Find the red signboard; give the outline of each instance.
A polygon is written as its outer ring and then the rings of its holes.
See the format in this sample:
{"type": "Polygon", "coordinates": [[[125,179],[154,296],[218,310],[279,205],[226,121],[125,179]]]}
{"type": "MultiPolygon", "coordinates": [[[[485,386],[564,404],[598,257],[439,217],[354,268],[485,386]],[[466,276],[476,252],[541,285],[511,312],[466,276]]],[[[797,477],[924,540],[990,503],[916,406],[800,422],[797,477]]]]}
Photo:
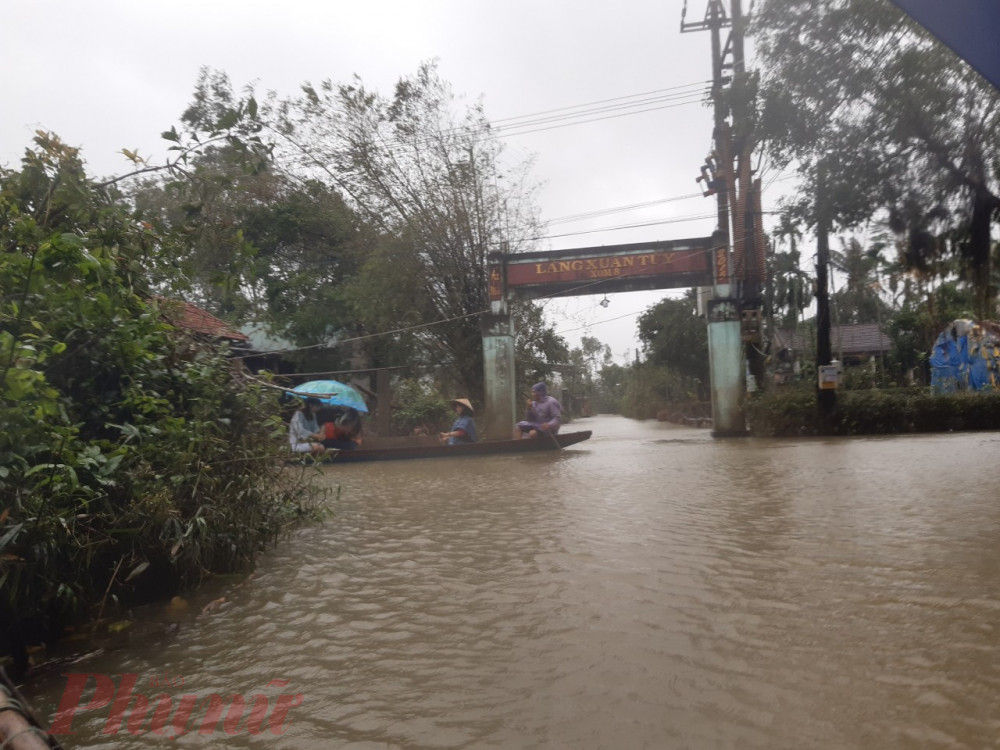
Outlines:
{"type": "Polygon", "coordinates": [[[708,285],[713,283],[713,260],[709,238],[693,240],[637,244],[506,256],[506,287],[521,296],[563,296],[647,289],[708,285]]]}
{"type": "Polygon", "coordinates": [[[489,298],[491,302],[495,301],[499,301],[503,299],[502,269],[499,265],[489,265],[489,298]]]}

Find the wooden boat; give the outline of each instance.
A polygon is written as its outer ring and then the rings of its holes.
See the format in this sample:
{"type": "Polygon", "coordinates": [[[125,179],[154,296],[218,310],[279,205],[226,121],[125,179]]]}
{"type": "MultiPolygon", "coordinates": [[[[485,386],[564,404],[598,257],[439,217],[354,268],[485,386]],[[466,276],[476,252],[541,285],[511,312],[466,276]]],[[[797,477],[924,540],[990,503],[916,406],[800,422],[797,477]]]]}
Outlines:
{"type": "Polygon", "coordinates": [[[558,450],[585,441],[591,437],[592,431],[573,432],[541,435],[531,438],[484,441],[473,443],[453,445],[443,445],[429,438],[420,444],[410,444],[364,447],[354,450],[333,452],[325,461],[333,463],[429,458],[437,458],[521,453],[558,450]]]}

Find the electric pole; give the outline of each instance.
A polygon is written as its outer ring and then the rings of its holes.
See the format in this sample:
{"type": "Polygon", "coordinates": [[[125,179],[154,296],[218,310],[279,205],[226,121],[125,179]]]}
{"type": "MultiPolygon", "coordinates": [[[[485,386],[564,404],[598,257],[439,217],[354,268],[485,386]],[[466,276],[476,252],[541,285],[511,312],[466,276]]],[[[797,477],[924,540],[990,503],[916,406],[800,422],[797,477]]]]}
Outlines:
{"type": "Polygon", "coordinates": [[[713,150],[701,169],[706,188],[704,196],[716,195],[719,245],[716,249],[716,283],[707,310],[712,371],[713,419],[716,434],[736,435],[746,433],[742,418],[742,405],[748,385],[746,375],[748,370],[758,388],[763,385],[762,324],[762,292],[764,277],[764,240],[761,222],[759,182],[753,180],[751,164],[754,143],[749,114],[743,104],[730,106],[729,101],[742,102],[745,98],[724,96],[728,88],[744,84],[746,78],[744,48],[745,19],[742,13],[741,0],[729,0],[729,14],[722,0],[708,0],[704,21],[686,22],[687,4],[686,0],[682,11],[681,32],[710,30],[712,51],[712,95],[714,107],[713,150]],[[724,43],[722,32],[726,27],[731,30],[724,43]]]}
{"type": "Polygon", "coordinates": [[[826,162],[824,157],[818,166],[816,204],[817,232],[816,287],[817,315],[817,347],[816,354],[817,376],[817,402],[819,430],[821,434],[827,435],[831,433],[836,404],[836,374],[831,372],[828,377],[824,377],[824,370],[832,364],[831,326],[828,284],[829,250],[829,232],[830,226],[827,190],[826,162]]]}

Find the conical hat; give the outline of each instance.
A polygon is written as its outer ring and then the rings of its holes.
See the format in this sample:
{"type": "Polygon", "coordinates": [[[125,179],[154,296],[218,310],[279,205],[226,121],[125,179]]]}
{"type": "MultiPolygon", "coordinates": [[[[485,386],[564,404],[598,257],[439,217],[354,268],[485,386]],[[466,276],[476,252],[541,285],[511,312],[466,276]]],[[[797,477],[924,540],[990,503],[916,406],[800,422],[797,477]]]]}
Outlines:
{"type": "Polygon", "coordinates": [[[468,409],[470,413],[474,413],[474,409],[471,403],[468,399],[462,398],[452,399],[451,398],[450,403],[456,403],[460,404],[464,406],[468,409]]]}

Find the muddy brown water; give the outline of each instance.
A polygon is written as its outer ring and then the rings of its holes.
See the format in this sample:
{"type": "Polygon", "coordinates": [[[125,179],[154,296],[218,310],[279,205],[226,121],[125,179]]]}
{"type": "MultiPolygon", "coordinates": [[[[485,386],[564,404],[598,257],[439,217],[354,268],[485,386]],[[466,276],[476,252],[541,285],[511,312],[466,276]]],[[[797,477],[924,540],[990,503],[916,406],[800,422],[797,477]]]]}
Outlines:
{"type": "MultiPolygon", "coordinates": [[[[381,749],[398,748],[749,748],[1000,748],[1000,433],[979,433],[785,441],[712,438],[706,431],[600,415],[565,428],[594,430],[594,439],[558,453],[328,466],[320,478],[335,489],[328,522],[297,531],[263,557],[253,577],[207,587],[179,615],[154,608],[140,612],[135,634],[65,670],[105,676],[104,688],[117,690],[122,675],[135,675],[136,693],[152,700],[144,718],[134,695],[109,730],[114,703],[74,714],[66,748],[229,747],[381,749]],[[185,694],[198,697],[186,735],[165,739],[185,694]],[[217,725],[203,724],[213,692],[226,702],[217,725]],[[224,725],[234,695],[246,699],[247,710],[224,725]],[[253,696],[262,696],[268,713],[248,721],[253,696]],[[286,716],[270,726],[279,695],[286,695],[286,716]],[[160,734],[151,732],[155,706],[163,706],[160,734]]],[[[41,719],[51,722],[71,678],[51,674],[27,691],[41,719]]],[[[100,677],[89,678],[78,705],[95,699],[100,677]]]]}

